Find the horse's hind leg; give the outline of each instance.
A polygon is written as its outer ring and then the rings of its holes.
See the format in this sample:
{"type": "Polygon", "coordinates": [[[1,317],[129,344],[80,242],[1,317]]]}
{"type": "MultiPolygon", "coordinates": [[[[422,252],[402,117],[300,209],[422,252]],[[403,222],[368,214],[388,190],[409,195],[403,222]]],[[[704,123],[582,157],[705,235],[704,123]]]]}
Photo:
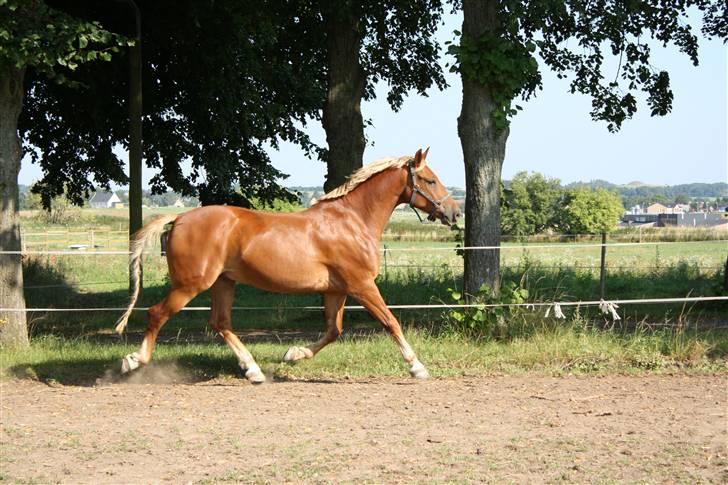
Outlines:
{"type": "Polygon", "coordinates": [[[364,285],[360,290],[352,294],[353,297],[360,301],[370,314],[377,319],[396,341],[399,347],[404,359],[410,367],[410,373],[414,378],[424,379],[429,377],[429,373],[424,366],[419,360],[404,336],[400,325],[396,318],[389,309],[383,299],[376,285],[372,281],[371,284],[364,285]]]}
{"type": "Polygon", "coordinates": [[[136,369],[141,365],[148,364],[151,360],[152,352],[159,332],[161,328],[173,315],[177,313],[193,298],[199,293],[199,290],[187,288],[177,288],[171,290],[169,294],[159,303],[151,307],[148,311],[148,322],[143,341],[139,350],[126,356],[122,361],[122,374],[136,369]]]}
{"type": "Polygon", "coordinates": [[[344,308],[346,298],[346,294],[324,294],[324,298],[325,316],[327,327],[326,333],[315,343],[307,347],[298,347],[294,346],[290,347],[284,356],[283,360],[289,362],[312,357],[316,354],[324,347],[338,338],[342,331],[344,308]]]}
{"type": "Polygon", "coordinates": [[[231,319],[231,309],[234,299],[234,290],[235,282],[228,278],[221,276],[216,281],[210,289],[212,304],[212,310],[209,322],[210,326],[222,337],[238,358],[239,364],[243,370],[247,379],[254,384],[259,384],[265,382],[266,378],[250,353],[240,340],[232,330],[231,319]]]}

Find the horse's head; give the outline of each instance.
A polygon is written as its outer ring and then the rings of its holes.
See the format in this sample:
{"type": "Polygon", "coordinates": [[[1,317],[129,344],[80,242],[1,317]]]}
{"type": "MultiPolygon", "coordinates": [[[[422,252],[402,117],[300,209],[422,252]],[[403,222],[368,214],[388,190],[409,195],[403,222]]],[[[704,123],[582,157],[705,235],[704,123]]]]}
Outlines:
{"type": "Polygon", "coordinates": [[[402,197],[409,201],[409,206],[429,213],[428,219],[432,221],[439,219],[443,224],[448,225],[454,224],[461,213],[459,205],[452,197],[433,170],[427,165],[426,160],[429,150],[429,146],[424,154],[420,148],[407,166],[408,174],[408,182],[402,197]]]}

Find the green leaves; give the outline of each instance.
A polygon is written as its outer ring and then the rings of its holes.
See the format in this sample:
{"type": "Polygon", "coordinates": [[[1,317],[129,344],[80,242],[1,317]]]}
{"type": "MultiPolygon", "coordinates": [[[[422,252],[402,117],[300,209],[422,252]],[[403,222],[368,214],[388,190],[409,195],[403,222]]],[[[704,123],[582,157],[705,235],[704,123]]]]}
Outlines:
{"type": "Polygon", "coordinates": [[[80,19],[50,7],[40,0],[3,0],[0,4],[0,37],[3,41],[0,45],[0,64],[12,65],[19,69],[29,67],[59,82],[66,82],[67,78],[58,68],[74,70],[81,64],[98,59],[96,54],[100,53],[103,60],[111,60],[111,52],[118,52],[117,47],[125,44],[125,37],[105,30],[99,23],[80,19]]]}
{"type": "Polygon", "coordinates": [[[549,230],[559,231],[559,214],[562,198],[564,192],[558,179],[550,179],[539,173],[518,172],[512,179],[507,190],[503,190],[501,198],[501,226],[503,233],[518,236],[525,236],[540,233],[549,230]]]}
{"type": "Polygon", "coordinates": [[[647,94],[647,104],[653,116],[663,116],[671,111],[673,99],[668,74],[651,65],[651,51],[645,39],[654,39],[666,47],[671,44],[685,54],[696,66],[698,62],[698,40],[691,25],[701,12],[703,19],[702,34],[728,41],[728,4],[723,0],[687,0],[678,2],[605,0],[593,2],[578,0],[553,1],[547,0],[504,0],[499,2],[498,23],[501,28],[476,39],[461,37],[460,45],[451,45],[447,52],[456,57],[457,62],[453,69],[489,88],[499,108],[492,116],[496,126],[502,129],[515,112],[510,102],[518,96],[528,98],[541,86],[539,70],[535,56],[537,51],[544,64],[553,70],[559,79],[570,78],[570,92],[588,95],[592,100],[591,119],[606,122],[609,131],[617,131],[637,110],[637,91],[647,94]],[[605,69],[605,54],[612,54],[617,68],[605,69]]]}
{"type": "MultiPolygon", "coordinates": [[[[144,160],[160,172],[149,182],[156,194],[171,189],[188,196],[198,196],[202,202],[249,206],[254,200],[264,204],[278,200],[295,201],[295,196],[280,186],[286,176],[272,166],[265,150],[283,140],[295,143],[311,154],[316,148],[303,130],[306,122],[317,119],[324,93],[320,52],[301,41],[311,24],[297,24],[293,19],[294,4],[270,0],[218,0],[214,2],[179,2],[172,0],[139,3],[144,21],[142,82],[144,89],[144,160]]],[[[98,22],[88,22],[63,39],[64,49],[39,50],[39,55],[47,55],[55,73],[50,82],[44,70],[31,65],[26,75],[28,86],[25,108],[20,119],[20,134],[32,160],[41,165],[44,176],[35,187],[47,202],[63,191],[73,202],[80,202],[88,191],[127,181],[117,148],[127,145],[129,60],[122,54],[135,40],[109,33],[101,25],[130,29],[133,18],[125,2],[67,2],[62,5],[98,22]]],[[[67,28],[57,22],[45,22],[41,36],[51,37],[45,25],[52,24],[57,31],[67,28]]]]}
{"type": "Polygon", "coordinates": [[[451,297],[459,305],[467,303],[477,306],[466,308],[460,308],[452,309],[446,313],[445,319],[451,329],[457,333],[473,336],[500,339],[508,335],[509,331],[508,327],[511,319],[515,318],[525,310],[521,307],[515,306],[486,306],[490,305],[522,305],[528,301],[529,293],[527,289],[509,281],[502,285],[499,296],[494,296],[491,289],[487,284],[483,284],[477,293],[473,295],[466,301],[460,292],[452,289],[447,289],[451,297]]]}
{"type": "Polygon", "coordinates": [[[611,232],[615,229],[620,217],[624,213],[624,208],[618,195],[614,193],[601,188],[595,190],[588,188],[577,188],[567,191],[561,216],[564,232],[574,234],[598,234],[611,232]]]}
{"type": "Polygon", "coordinates": [[[497,108],[491,115],[497,131],[503,131],[508,125],[508,119],[517,113],[519,107],[512,107],[512,101],[519,96],[528,99],[541,85],[541,77],[536,60],[533,56],[537,45],[533,42],[523,42],[504,31],[486,32],[476,39],[462,34],[459,45],[451,44],[448,49],[448,53],[456,58],[457,62],[450,70],[454,72],[460,72],[465,76],[488,88],[497,108]]]}

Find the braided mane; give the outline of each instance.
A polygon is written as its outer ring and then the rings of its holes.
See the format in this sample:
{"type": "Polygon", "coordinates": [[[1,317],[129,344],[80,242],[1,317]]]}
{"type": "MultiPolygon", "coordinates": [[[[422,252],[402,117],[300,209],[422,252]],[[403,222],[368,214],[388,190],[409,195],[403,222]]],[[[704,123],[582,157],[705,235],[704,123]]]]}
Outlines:
{"type": "Polygon", "coordinates": [[[403,156],[401,157],[388,157],[373,162],[359,169],[349,176],[346,182],[340,186],[332,190],[319,198],[319,201],[330,200],[339,198],[349,193],[373,176],[390,168],[402,168],[413,158],[410,156],[403,156]]]}

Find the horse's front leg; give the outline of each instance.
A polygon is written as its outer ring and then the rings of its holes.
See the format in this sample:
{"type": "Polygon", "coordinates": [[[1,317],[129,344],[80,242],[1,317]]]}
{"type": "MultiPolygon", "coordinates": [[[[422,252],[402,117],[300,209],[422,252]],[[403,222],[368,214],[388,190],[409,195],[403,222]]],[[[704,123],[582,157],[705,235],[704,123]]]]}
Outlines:
{"type": "Polygon", "coordinates": [[[343,322],[344,306],[346,299],[346,294],[324,294],[324,305],[325,317],[327,328],[325,333],[322,338],[307,347],[300,347],[294,346],[290,347],[284,356],[283,360],[287,362],[291,362],[307,358],[311,358],[319,352],[324,347],[335,340],[341,335],[343,322]]]}
{"type": "Polygon", "coordinates": [[[410,373],[414,378],[425,379],[429,377],[429,373],[420,361],[404,337],[400,324],[396,318],[389,309],[383,299],[375,283],[373,281],[355,292],[350,293],[369,311],[369,313],[380,322],[395,340],[398,345],[406,363],[410,366],[410,373]]]}

